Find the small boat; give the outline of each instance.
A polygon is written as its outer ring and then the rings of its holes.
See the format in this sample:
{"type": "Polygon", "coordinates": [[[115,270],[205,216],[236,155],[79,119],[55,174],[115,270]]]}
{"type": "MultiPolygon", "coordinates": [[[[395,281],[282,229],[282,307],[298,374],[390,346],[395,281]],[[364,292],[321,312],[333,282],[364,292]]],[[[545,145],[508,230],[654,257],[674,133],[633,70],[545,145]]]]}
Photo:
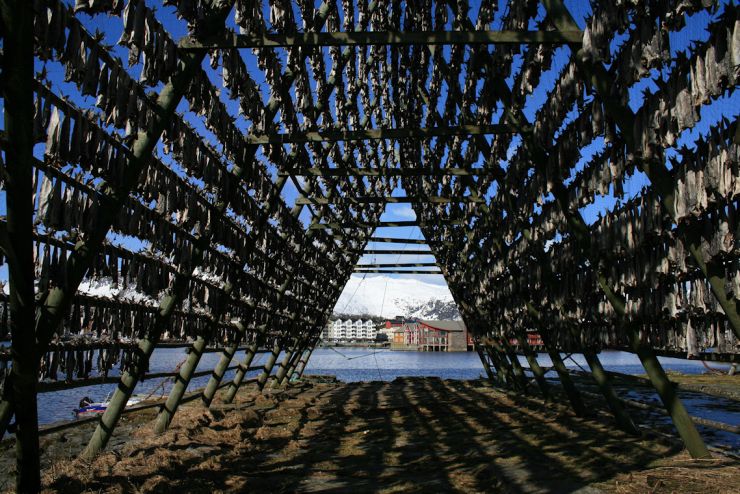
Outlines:
{"type": "MultiPolygon", "coordinates": [[[[105,412],[110,403],[111,394],[109,394],[103,402],[93,402],[89,397],[84,397],[79,404],[79,408],[73,410],[76,418],[81,418],[101,414],[105,412]]],[[[127,402],[126,406],[128,407],[142,402],[146,397],[139,395],[133,395],[127,402]]]]}

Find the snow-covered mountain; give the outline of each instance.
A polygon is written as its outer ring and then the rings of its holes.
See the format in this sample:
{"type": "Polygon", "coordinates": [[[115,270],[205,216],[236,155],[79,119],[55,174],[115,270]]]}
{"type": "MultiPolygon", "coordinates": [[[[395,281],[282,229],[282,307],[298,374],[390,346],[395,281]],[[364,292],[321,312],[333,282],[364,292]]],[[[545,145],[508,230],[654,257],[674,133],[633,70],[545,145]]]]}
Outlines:
{"type": "Polygon", "coordinates": [[[392,278],[381,274],[376,276],[368,275],[363,280],[361,275],[353,275],[344,289],[333,311],[338,314],[359,315],[366,314],[388,318],[392,318],[396,316],[413,317],[423,319],[460,319],[459,313],[447,286],[425,282],[421,280],[410,278],[392,278]]]}

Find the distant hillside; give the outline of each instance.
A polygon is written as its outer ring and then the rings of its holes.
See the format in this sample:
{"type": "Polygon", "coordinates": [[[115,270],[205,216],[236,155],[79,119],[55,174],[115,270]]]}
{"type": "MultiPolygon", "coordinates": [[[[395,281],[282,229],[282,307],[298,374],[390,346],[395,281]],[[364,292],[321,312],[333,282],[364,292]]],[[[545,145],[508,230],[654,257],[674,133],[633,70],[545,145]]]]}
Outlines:
{"type": "Polygon", "coordinates": [[[353,275],[340,297],[335,307],[334,312],[335,317],[342,316],[389,319],[398,316],[423,319],[460,319],[460,315],[447,286],[429,283],[417,279],[407,278],[392,278],[382,275],[361,278],[353,275]]]}

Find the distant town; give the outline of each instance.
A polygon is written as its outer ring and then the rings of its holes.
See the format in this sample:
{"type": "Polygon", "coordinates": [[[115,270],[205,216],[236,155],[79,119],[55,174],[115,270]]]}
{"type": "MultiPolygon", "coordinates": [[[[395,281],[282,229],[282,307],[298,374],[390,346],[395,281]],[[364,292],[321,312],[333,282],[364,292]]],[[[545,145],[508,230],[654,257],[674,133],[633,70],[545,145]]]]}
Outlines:
{"type": "Polygon", "coordinates": [[[464,323],[459,320],[434,320],[398,317],[389,320],[375,317],[357,318],[336,316],[330,319],[322,332],[322,346],[379,346],[401,351],[473,351],[473,342],[464,323]]]}

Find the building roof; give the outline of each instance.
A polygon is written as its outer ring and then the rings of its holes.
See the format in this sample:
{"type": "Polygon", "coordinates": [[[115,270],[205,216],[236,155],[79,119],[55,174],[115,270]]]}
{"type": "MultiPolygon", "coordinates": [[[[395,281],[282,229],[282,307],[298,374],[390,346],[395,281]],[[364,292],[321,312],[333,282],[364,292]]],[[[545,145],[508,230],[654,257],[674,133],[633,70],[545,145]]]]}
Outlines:
{"type": "Polygon", "coordinates": [[[423,324],[429,327],[440,330],[455,332],[464,332],[466,329],[464,322],[457,320],[419,320],[419,323],[423,324]]]}

